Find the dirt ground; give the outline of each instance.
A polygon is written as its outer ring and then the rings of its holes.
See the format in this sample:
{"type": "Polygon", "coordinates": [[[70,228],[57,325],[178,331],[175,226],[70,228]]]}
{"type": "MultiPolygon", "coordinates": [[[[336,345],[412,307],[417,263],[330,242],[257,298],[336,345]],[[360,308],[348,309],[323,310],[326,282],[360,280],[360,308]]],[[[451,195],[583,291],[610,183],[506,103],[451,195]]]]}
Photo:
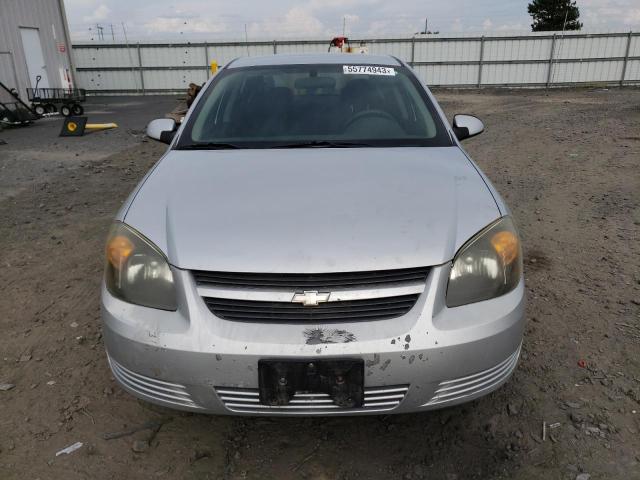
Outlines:
{"type": "MultiPolygon", "coordinates": [[[[106,362],[101,335],[99,300],[103,241],[112,217],[129,192],[163,151],[163,145],[144,140],[139,130],[164,107],[151,99],[132,99],[138,116],[127,116],[127,106],[113,111],[133,122],[129,127],[80,139],[57,139],[61,120],[48,120],[24,129],[0,132],[0,181],[0,384],[15,385],[0,392],[0,479],[330,479],[589,479],[640,479],[640,90],[627,88],[542,91],[436,91],[447,115],[464,112],[478,115],[486,122],[486,133],[464,144],[510,204],[525,243],[528,319],[523,355],[514,376],[504,388],[471,404],[423,414],[378,417],[287,419],[221,417],[186,414],[153,407],[126,394],[114,382],[106,362]],[[108,441],[102,435],[156,421],[162,426],[108,441]],[[56,452],[77,442],[84,442],[78,451],[56,457],[56,452]]],[[[90,108],[102,110],[117,100],[104,99],[90,108]]]]}

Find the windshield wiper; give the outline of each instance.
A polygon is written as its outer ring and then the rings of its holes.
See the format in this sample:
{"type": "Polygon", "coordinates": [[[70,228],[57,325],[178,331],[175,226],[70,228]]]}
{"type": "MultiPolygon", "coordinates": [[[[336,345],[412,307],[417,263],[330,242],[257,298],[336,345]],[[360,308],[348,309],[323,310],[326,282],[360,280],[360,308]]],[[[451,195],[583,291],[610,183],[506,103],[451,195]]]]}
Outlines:
{"type": "Polygon", "coordinates": [[[298,148],[346,148],[369,147],[373,147],[376,145],[361,142],[341,141],[304,141],[302,142],[270,145],[269,148],[275,149],[298,148]]]}
{"type": "Polygon", "coordinates": [[[198,143],[183,145],[178,147],[178,150],[207,150],[230,149],[237,149],[246,148],[239,145],[230,143],[210,142],[204,143],[198,143]]]}

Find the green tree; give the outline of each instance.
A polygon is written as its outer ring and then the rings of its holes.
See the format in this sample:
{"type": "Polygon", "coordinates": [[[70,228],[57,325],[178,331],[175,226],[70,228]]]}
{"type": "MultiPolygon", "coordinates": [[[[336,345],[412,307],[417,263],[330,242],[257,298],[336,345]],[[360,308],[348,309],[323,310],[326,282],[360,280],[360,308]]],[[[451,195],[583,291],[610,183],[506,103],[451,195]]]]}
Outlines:
{"type": "Polygon", "coordinates": [[[579,10],[575,0],[533,0],[528,6],[528,13],[533,17],[532,31],[555,31],[568,30],[580,30],[583,25],[578,20],[580,15],[579,10]]]}

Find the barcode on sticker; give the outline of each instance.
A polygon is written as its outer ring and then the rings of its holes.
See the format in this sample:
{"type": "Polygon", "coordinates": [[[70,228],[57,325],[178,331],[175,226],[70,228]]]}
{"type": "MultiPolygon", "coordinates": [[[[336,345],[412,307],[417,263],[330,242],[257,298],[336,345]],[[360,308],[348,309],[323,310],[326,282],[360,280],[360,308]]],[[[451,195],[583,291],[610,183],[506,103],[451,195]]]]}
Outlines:
{"type": "Polygon", "coordinates": [[[379,66],[369,65],[343,65],[343,74],[353,74],[376,75],[395,76],[396,72],[394,68],[390,67],[379,66]]]}

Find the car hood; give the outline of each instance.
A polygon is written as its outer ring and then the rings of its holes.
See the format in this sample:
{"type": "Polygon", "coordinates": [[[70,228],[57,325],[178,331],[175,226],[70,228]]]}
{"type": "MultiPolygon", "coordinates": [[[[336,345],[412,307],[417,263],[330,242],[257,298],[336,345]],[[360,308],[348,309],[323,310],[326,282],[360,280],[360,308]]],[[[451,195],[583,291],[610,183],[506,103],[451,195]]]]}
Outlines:
{"type": "Polygon", "coordinates": [[[474,166],[458,147],[426,148],[333,148],[188,151],[170,150],[143,182],[123,220],[155,243],[167,256],[170,263],[180,268],[217,271],[302,273],[376,270],[435,265],[451,260],[458,248],[477,232],[500,216],[495,200],[474,166]]]}

